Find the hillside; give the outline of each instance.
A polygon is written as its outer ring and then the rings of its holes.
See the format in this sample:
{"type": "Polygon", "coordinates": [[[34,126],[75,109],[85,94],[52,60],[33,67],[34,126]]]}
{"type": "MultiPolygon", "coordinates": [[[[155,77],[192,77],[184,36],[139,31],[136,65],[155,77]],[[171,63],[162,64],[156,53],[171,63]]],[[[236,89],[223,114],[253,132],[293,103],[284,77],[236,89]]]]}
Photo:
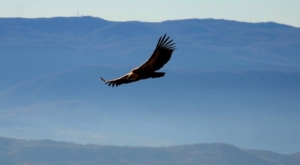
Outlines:
{"type": "Polygon", "coordinates": [[[172,165],[177,164],[194,165],[198,164],[209,165],[254,165],[275,165],[279,164],[292,165],[298,165],[300,161],[288,155],[279,154],[268,151],[258,151],[241,149],[234,146],[220,143],[187,145],[168,147],[127,147],[92,145],[82,145],[71,143],[51,141],[50,140],[30,141],[20,140],[5,138],[0,138],[0,163],[7,165],[30,164],[34,165],[39,164],[59,165],[60,164],[88,164],[92,165],[107,164],[145,164],[143,165],[157,164],[172,165]]]}

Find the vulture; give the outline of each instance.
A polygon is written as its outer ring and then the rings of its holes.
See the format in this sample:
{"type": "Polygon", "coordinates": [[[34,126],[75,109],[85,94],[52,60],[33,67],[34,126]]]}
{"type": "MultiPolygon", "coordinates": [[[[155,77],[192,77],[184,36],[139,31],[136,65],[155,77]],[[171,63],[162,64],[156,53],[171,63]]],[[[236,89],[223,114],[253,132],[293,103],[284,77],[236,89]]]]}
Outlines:
{"type": "Polygon", "coordinates": [[[113,86],[118,86],[122,84],[126,84],[144,79],[153,78],[159,78],[164,76],[166,74],[163,72],[156,72],[160,69],[170,60],[172,54],[176,47],[175,46],[175,42],[174,44],[173,40],[169,40],[170,36],[168,38],[165,33],[165,35],[160,37],[153,53],[149,59],[144,63],[140,66],[131,70],[129,73],[119,78],[111,80],[105,80],[104,78],[100,77],[100,79],[110,86],[115,87],[113,86]]]}

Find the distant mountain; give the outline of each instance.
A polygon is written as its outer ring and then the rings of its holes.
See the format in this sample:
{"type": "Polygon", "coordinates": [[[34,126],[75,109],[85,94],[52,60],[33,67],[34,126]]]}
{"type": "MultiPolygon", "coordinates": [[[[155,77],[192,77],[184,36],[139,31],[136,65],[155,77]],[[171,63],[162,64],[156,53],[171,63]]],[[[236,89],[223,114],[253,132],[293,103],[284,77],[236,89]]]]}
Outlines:
{"type": "Polygon", "coordinates": [[[170,147],[125,147],[93,145],[81,145],[72,143],[49,141],[51,140],[29,141],[12,139],[0,137],[0,163],[7,165],[32,164],[47,164],[51,165],[66,164],[87,164],[91,165],[108,164],[112,165],[116,164],[141,164],[145,165],[156,164],[175,165],[173,164],[197,165],[201,164],[206,165],[259,165],[276,165],[280,164],[289,165],[298,165],[300,160],[296,159],[289,155],[285,155],[267,151],[244,150],[231,145],[218,143],[206,144],[185,145],[170,147]]]}
{"type": "Polygon", "coordinates": [[[85,144],[90,143],[96,144],[142,146],[164,146],[210,142],[222,142],[248,148],[266,149],[282,153],[298,152],[300,147],[299,117],[300,97],[300,28],[270,22],[264,23],[249,23],[223,20],[201,19],[174,20],[155,23],[131,21],[127,22],[115,22],[93,17],[58,17],[33,19],[13,18],[0,18],[0,136],[19,137],[26,139],[51,139],[85,144]],[[117,88],[109,88],[99,80],[99,76],[109,79],[117,78],[140,65],[150,57],[159,37],[167,32],[178,46],[172,58],[162,70],[166,72],[165,78],[151,79],[121,86],[117,88]]]}
{"type": "Polygon", "coordinates": [[[89,64],[105,64],[135,66],[139,65],[147,59],[151,54],[160,35],[167,33],[174,39],[177,44],[177,49],[171,63],[166,66],[168,68],[188,68],[206,70],[247,70],[252,69],[300,71],[300,57],[297,55],[300,54],[300,29],[294,27],[273,23],[247,23],[223,20],[205,19],[196,19],[169,21],[158,23],[136,22],[114,22],[92,17],[72,17],[68,18],[60,17],[55,18],[40,18],[34,19],[12,18],[0,18],[0,48],[2,56],[0,78],[9,80],[16,84],[15,79],[28,80],[41,76],[57,72],[74,67],[89,64]]]}
{"type": "MultiPolygon", "coordinates": [[[[205,19],[201,20],[197,19],[169,21],[158,23],[134,22],[113,22],[91,17],[72,17],[68,18],[31,19],[11,18],[1,18],[0,23],[1,39],[0,37],[1,51],[6,54],[11,54],[36,55],[38,59],[50,55],[61,60],[66,60],[72,57],[72,62],[78,63],[78,60],[83,60],[80,64],[88,62],[114,62],[118,59],[117,63],[132,64],[139,63],[149,56],[153,49],[159,36],[168,33],[176,42],[178,46],[177,54],[185,54],[176,57],[171,66],[182,67],[195,67],[203,69],[213,68],[220,68],[225,69],[229,67],[236,68],[256,69],[263,64],[269,67],[281,68],[295,65],[299,65],[300,59],[297,55],[300,51],[299,45],[300,29],[289,26],[273,23],[247,23],[223,20],[205,19]],[[216,59],[223,59],[221,63],[216,59]]],[[[70,65],[70,62],[65,61],[64,65],[70,65]]],[[[50,58],[45,58],[51,61],[50,58]]]]}

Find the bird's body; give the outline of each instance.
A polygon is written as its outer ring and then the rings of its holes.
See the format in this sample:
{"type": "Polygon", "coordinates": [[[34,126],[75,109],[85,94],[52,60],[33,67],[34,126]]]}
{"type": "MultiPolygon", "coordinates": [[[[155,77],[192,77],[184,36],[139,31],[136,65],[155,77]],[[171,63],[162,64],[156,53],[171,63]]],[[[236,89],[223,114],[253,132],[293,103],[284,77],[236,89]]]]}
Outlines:
{"type": "Polygon", "coordinates": [[[111,84],[114,88],[115,84],[117,86],[125,83],[129,83],[144,79],[153,78],[157,78],[162,77],[166,74],[163,72],[155,72],[161,68],[170,60],[172,53],[175,49],[174,43],[172,43],[173,40],[168,41],[169,37],[166,38],[166,35],[162,36],[164,37],[160,37],[155,50],[154,51],[151,57],[143,64],[139,67],[133,69],[127,74],[119,78],[112,80],[110,80],[106,81],[105,79],[101,78],[102,82],[103,81],[110,86],[111,84]]]}
{"type": "Polygon", "coordinates": [[[150,70],[145,70],[137,68],[134,69],[130,71],[132,72],[128,73],[128,79],[131,80],[135,80],[135,81],[143,79],[151,78],[155,78],[164,76],[165,73],[163,72],[157,72],[150,70]]]}

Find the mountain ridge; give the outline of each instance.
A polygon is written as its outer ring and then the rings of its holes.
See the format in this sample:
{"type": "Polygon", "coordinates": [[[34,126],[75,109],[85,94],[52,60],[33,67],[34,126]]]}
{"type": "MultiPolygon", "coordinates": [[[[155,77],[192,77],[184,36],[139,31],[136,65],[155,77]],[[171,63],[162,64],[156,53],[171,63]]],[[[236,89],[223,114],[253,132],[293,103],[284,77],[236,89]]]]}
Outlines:
{"type": "Polygon", "coordinates": [[[6,138],[0,137],[1,158],[0,162],[4,163],[8,163],[7,165],[30,163],[35,164],[45,163],[50,164],[71,164],[69,163],[83,164],[87,163],[91,164],[100,164],[104,163],[115,164],[123,163],[128,164],[151,164],[155,163],[172,164],[195,164],[199,163],[204,164],[220,164],[237,165],[241,163],[246,165],[254,163],[258,165],[278,165],[276,164],[294,165],[298,164],[300,160],[294,159],[292,156],[275,153],[269,151],[258,151],[241,149],[235,146],[221,143],[203,144],[195,144],[165,147],[141,147],[119,146],[107,146],[87,144],[88,145],[82,145],[66,142],[59,142],[51,140],[25,140],[6,138]],[[279,155],[282,159],[277,159],[279,155]],[[266,154],[261,154],[263,152],[266,154]]]}

